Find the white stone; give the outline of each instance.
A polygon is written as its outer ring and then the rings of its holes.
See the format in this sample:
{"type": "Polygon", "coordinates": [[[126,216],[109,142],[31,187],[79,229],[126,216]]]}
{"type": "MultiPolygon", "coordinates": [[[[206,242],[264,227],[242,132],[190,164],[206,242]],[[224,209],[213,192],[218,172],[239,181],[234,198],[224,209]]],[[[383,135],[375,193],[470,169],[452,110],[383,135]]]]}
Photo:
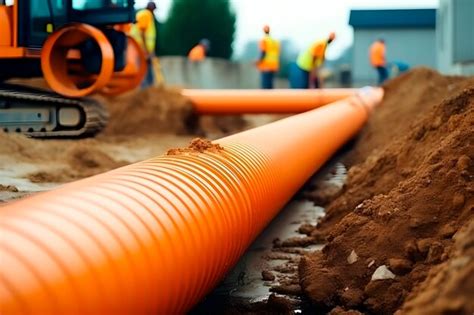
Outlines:
{"type": "Polygon", "coordinates": [[[386,265],[380,265],[375,271],[372,276],[371,281],[382,280],[390,279],[394,279],[395,277],[395,275],[388,269],[386,265]]]}
{"type": "Polygon", "coordinates": [[[352,251],[348,257],[347,258],[347,262],[350,264],[352,264],[358,261],[359,257],[358,256],[354,250],[352,250],[352,251]]]}

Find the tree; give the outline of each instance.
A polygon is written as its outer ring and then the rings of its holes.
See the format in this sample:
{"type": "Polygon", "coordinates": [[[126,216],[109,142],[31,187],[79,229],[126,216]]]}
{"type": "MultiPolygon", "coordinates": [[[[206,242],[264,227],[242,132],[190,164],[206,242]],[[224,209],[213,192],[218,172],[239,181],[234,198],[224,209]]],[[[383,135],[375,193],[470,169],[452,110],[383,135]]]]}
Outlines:
{"type": "Polygon", "coordinates": [[[162,35],[162,50],[161,54],[186,56],[190,50],[203,38],[209,39],[211,43],[211,48],[209,52],[209,56],[218,57],[228,59],[231,57],[233,51],[232,44],[234,40],[235,31],[236,17],[229,0],[173,0],[173,2],[168,19],[161,29],[162,35]]]}

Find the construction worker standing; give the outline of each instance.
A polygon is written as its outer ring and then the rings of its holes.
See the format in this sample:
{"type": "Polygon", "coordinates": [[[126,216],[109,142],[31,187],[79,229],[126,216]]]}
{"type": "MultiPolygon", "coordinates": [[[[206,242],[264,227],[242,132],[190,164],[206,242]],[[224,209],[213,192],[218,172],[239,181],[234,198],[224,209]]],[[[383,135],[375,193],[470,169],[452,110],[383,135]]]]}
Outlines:
{"type": "Polygon", "coordinates": [[[260,50],[260,58],[257,62],[257,66],[261,74],[261,85],[262,89],[273,89],[273,83],[275,75],[279,69],[280,43],[274,39],[270,35],[270,27],[266,24],[263,29],[264,33],[264,37],[260,42],[259,48],[260,50]]]}
{"type": "Polygon", "coordinates": [[[199,43],[199,44],[192,48],[188,54],[188,59],[193,62],[200,62],[204,60],[205,60],[208,50],[209,52],[210,46],[210,41],[207,39],[201,39],[199,43]]]}
{"type": "Polygon", "coordinates": [[[378,84],[381,85],[388,77],[388,72],[386,62],[386,50],[385,43],[384,39],[380,38],[373,43],[370,47],[369,52],[369,57],[371,65],[376,69],[378,76],[378,84]]]}
{"type": "Polygon", "coordinates": [[[307,89],[314,85],[315,88],[321,88],[321,83],[318,71],[323,64],[325,59],[325,55],[327,47],[335,38],[335,33],[331,32],[327,39],[321,40],[314,43],[299,55],[296,63],[291,70],[290,75],[290,83],[292,88],[298,88],[307,89]]]}
{"type": "Polygon", "coordinates": [[[136,23],[132,27],[131,34],[134,39],[138,42],[145,52],[147,61],[148,70],[143,82],[141,86],[144,87],[152,86],[155,80],[154,73],[153,64],[153,60],[155,56],[156,36],[156,27],[155,23],[154,12],[156,9],[156,4],[151,1],[147,4],[146,8],[141,10],[136,13],[136,23]]]}

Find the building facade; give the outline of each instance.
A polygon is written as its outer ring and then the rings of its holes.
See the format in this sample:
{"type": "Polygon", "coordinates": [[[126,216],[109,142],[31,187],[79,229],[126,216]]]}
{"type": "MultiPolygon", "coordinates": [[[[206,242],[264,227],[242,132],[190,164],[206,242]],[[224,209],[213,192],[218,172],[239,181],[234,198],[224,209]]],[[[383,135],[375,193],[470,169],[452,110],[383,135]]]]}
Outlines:
{"type": "Polygon", "coordinates": [[[440,71],[447,74],[466,75],[474,75],[474,0],[440,0],[437,16],[437,64],[440,71]]]}
{"type": "Polygon", "coordinates": [[[403,9],[401,10],[351,10],[349,23],[354,29],[354,36],[352,68],[352,76],[354,85],[358,85],[375,84],[377,76],[375,70],[371,66],[369,61],[368,52],[370,46],[376,39],[381,38],[385,39],[387,50],[387,62],[403,62],[411,67],[418,66],[424,66],[435,68],[437,64],[436,43],[436,9],[403,9]]]}

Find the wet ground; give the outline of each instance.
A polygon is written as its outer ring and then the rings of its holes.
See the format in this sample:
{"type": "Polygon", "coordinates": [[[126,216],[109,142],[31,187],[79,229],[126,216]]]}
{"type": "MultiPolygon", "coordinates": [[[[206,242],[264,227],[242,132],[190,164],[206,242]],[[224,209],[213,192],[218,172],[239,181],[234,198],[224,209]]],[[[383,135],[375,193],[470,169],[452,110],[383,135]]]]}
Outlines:
{"type": "MultiPolygon", "coordinates": [[[[324,216],[324,208],[317,206],[306,200],[294,200],[289,203],[253,243],[237,264],[224,279],[219,286],[204,299],[191,313],[196,314],[230,314],[244,312],[260,312],[262,307],[267,314],[272,308],[267,305],[269,300],[277,300],[285,305],[286,311],[296,314],[302,313],[310,307],[301,297],[298,276],[298,265],[300,257],[306,253],[322,249],[324,245],[297,241],[309,239],[299,232],[299,227],[304,224],[310,224],[315,225],[319,218],[324,216]]],[[[329,163],[312,178],[309,184],[324,187],[342,187],[346,179],[347,171],[343,164],[339,163],[336,158],[329,163]]]]}

